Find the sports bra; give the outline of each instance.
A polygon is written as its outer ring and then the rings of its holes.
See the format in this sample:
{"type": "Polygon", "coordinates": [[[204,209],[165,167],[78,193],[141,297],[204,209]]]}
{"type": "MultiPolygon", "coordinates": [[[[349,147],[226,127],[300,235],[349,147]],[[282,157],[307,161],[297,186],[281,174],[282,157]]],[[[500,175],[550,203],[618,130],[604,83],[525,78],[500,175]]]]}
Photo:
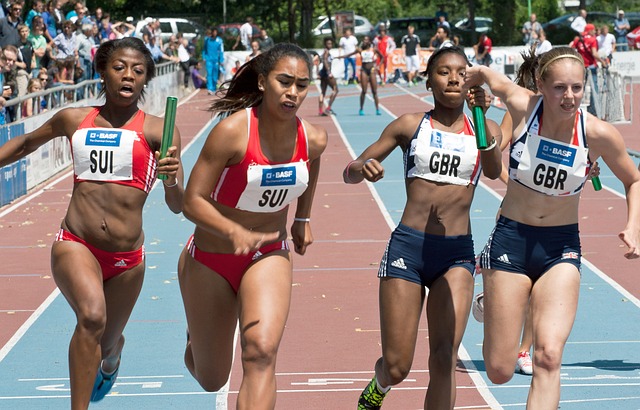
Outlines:
{"type": "Polygon", "coordinates": [[[145,114],[142,110],[138,110],[132,121],[121,128],[105,128],[95,126],[95,120],[102,107],[94,107],[81,123],[71,139],[74,168],[74,183],[87,181],[106,182],[129,186],[140,189],[147,193],[151,190],[157,175],[157,162],[153,151],[150,147],[143,133],[145,114]]]}
{"type": "Polygon", "coordinates": [[[543,98],[540,97],[524,129],[516,141],[511,144],[509,164],[509,178],[537,192],[552,196],[575,195],[581,191],[587,179],[592,165],[588,155],[588,148],[586,138],[586,116],[581,108],[575,114],[573,135],[571,143],[566,143],[538,135],[542,125],[543,98]]]}
{"type": "Polygon", "coordinates": [[[460,185],[477,184],[482,169],[476,142],[473,124],[468,116],[464,115],[464,130],[460,133],[445,132],[432,127],[432,111],[424,114],[423,118],[410,143],[410,147],[404,154],[405,174],[407,178],[421,178],[429,181],[460,185]]]}
{"type": "Polygon", "coordinates": [[[241,162],[225,167],[211,195],[213,200],[223,205],[247,211],[265,213],[278,211],[284,209],[294,200],[304,193],[308,185],[309,177],[308,141],[306,131],[301,120],[297,118],[297,130],[296,145],[292,158],[286,163],[271,163],[261,150],[256,108],[247,108],[248,139],[246,153],[241,162]]]}
{"type": "Polygon", "coordinates": [[[363,64],[368,63],[373,63],[374,61],[375,53],[373,50],[369,49],[367,50],[362,50],[361,53],[361,61],[363,64]]]}

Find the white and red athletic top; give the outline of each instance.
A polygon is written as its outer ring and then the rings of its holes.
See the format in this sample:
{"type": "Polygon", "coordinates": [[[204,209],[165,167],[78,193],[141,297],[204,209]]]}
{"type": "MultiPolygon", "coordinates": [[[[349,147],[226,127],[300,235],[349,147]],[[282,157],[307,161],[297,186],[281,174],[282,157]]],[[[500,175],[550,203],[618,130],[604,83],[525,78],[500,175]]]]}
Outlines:
{"type": "Polygon", "coordinates": [[[138,111],[130,123],[121,128],[103,128],[95,126],[95,119],[100,111],[101,107],[95,107],[81,123],[71,139],[74,168],[74,183],[89,181],[106,182],[129,186],[140,189],[147,193],[151,190],[157,175],[157,163],[154,153],[143,134],[143,129],[145,114],[142,110],[138,111]]]}
{"type": "Polygon", "coordinates": [[[409,149],[404,153],[405,172],[406,178],[421,178],[429,181],[457,185],[476,185],[482,171],[479,152],[477,146],[473,123],[467,115],[464,116],[464,129],[459,133],[448,132],[433,128],[431,112],[426,112],[410,143],[409,149]]]}
{"type": "Polygon", "coordinates": [[[221,204],[238,209],[254,212],[274,212],[284,209],[295,199],[304,193],[308,185],[309,179],[309,163],[307,134],[301,119],[297,119],[297,137],[296,145],[292,158],[284,163],[273,163],[266,158],[261,149],[258,127],[257,112],[255,108],[247,108],[248,136],[247,149],[243,160],[239,163],[225,167],[211,195],[212,199],[221,204]]]}

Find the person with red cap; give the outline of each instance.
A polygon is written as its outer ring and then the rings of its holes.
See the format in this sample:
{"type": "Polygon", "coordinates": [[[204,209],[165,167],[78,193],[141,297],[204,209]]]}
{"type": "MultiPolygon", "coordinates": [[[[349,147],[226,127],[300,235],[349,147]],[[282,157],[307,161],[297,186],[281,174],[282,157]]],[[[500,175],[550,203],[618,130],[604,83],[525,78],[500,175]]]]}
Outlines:
{"type": "Polygon", "coordinates": [[[570,44],[571,47],[576,49],[583,59],[585,67],[591,73],[593,80],[593,89],[595,93],[598,93],[598,86],[597,75],[598,63],[601,63],[604,67],[607,64],[599,57],[598,50],[598,43],[595,34],[595,26],[590,23],[586,25],[584,30],[580,36],[576,36],[570,44]]]}

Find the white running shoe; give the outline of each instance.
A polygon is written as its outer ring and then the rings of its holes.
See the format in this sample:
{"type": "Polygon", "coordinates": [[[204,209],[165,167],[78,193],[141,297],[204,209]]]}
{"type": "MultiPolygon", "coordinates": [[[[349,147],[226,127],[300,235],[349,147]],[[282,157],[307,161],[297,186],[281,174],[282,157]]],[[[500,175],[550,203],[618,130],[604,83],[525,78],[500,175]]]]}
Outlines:
{"type": "Polygon", "coordinates": [[[484,319],[484,313],[483,300],[484,296],[483,292],[482,292],[474,296],[474,298],[472,304],[472,312],[473,316],[478,322],[483,323],[484,319]]]}
{"type": "Polygon", "coordinates": [[[518,354],[518,358],[516,363],[516,367],[515,372],[526,375],[533,375],[533,366],[529,351],[525,351],[518,354]]]}

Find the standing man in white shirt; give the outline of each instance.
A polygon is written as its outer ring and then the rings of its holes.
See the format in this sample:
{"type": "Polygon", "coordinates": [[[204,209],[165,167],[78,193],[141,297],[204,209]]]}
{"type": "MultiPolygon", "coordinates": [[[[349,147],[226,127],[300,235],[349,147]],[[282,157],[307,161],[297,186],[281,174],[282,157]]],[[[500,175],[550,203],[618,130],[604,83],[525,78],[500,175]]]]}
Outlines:
{"type": "Polygon", "coordinates": [[[607,24],[603,24],[601,28],[600,33],[597,37],[598,47],[598,51],[602,60],[607,59],[607,66],[611,64],[612,59],[612,55],[615,50],[616,46],[616,39],[614,35],[609,32],[609,28],[607,24]]]}
{"type": "Polygon", "coordinates": [[[242,44],[245,50],[250,51],[251,49],[251,43],[253,35],[253,17],[247,17],[245,23],[240,27],[239,34],[237,38],[235,43],[231,49],[235,50],[240,42],[242,44]]]}
{"type": "Polygon", "coordinates": [[[339,43],[339,48],[341,49],[342,55],[348,55],[352,54],[352,56],[344,58],[344,81],[351,83],[357,82],[356,73],[356,58],[354,53],[358,45],[358,39],[354,36],[351,28],[345,28],[343,37],[340,38],[339,43]],[[351,78],[349,78],[349,66],[353,67],[352,68],[351,78]]]}
{"type": "Polygon", "coordinates": [[[587,22],[586,23],[587,11],[584,9],[580,9],[579,14],[574,20],[571,24],[571,28],[575,31],[580,35],[585,31],[586,26],[587,22]]]}

